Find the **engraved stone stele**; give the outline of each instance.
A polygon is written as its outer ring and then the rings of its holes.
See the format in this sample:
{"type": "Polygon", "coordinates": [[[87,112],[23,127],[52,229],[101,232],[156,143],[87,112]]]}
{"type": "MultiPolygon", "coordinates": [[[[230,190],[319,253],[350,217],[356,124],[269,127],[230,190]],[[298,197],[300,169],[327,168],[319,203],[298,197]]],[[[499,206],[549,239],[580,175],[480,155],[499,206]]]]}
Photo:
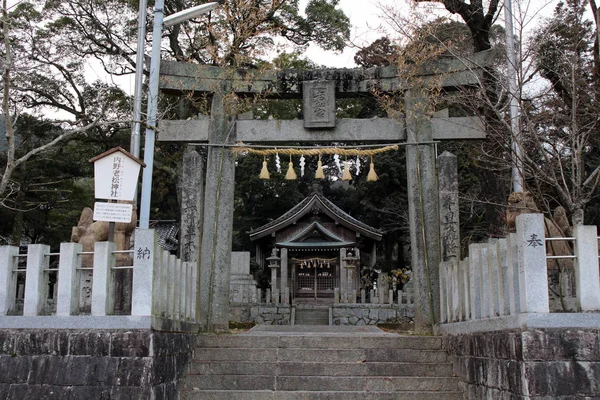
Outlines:
{"type": "Polygon", "coordinates": [[[303,94],[304,128],[334,128],[336,123],[335,116],[335,81],[330,81],[320,80],[318,81],[307,81],[303,82],[303,94]]]}
{"type": "Polygon", "coordinates": [[[459,206],[458,185],[457,157],[446,150],[438,158],[438,174],[439,196],[440,218],[440,235],[441,253],[442,261],[446,261],[452,258],[460,258],[460,236],[459,206]]]}

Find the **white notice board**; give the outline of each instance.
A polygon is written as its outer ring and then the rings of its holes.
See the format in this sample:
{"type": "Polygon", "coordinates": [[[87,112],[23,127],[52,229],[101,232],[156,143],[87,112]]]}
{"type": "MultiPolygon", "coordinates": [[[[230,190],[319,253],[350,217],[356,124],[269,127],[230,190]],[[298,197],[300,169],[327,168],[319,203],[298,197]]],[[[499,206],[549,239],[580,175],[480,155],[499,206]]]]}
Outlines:
{"type": "Polygon", "coordinates": [[[94,212],[93,219],[96,221],[118,222],[125,223],[130,223],[132,218],[132,204],[111,203],[101,202],[96,202],[94,208],[94,212]]]}

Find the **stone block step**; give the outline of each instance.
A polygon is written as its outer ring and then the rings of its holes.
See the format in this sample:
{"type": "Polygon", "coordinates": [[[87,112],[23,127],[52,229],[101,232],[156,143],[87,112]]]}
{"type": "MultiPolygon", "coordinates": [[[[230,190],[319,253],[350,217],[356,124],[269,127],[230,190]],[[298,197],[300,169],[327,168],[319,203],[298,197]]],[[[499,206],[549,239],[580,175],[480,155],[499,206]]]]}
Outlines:
{"type": "Polygon", "coordinates": [[[242,361],[265,362],[287,361],[294,362],[311,362],[344,363],[353,362],[357,363],[370,362],[385,362],[442,363],[448,362],[446,352],[434,350],[394,349],[369,348],[363,349],[334,349],[312,348],[305,349],[301,348],[260,348],[256,349],[248,348],[197,348],[194,353],[194,359],[201,361],[242,361]]]}
{"type": "Polygon", "coordinates": [[[229,361],[195,361],[190,364],[188,375],[263,375],[286,376],[397,376],[412,377],[416,376],[425,377],[447,377],[452,376],[452,368],[451,364],[431,363],[386,363],[380,362],[358,363],[354,362],[348,363],[338,363],[334,364],[319,362],[261,362],[229,361]]]}
{"type": "Polygon", "coordinates": [[[329,319],[324,319],[306,318],[302,318],[300,319],[295,319],[294,325],[329,325],[329,319]]]}
{"type": "Polygon", "coordinates": [[[416,392],[420,391],[435,392],[443,391],[447,392],[458,391],[458,378],[434,377],[391,377],[387,376],[379,377],[350,376],[346,377],[334,376],[288,376],[256,375],[252,376],[242,375],[188,375],[184,384],[184,390],[242,390],[262,391],[266,390],[281,391],[294,391],[329,392],[333,391],[366,392],[385,392],[389,393],[404,392],[416,392]]]}
{"type": "Polygon", "coordinates": [[[301,319],[296,318],[294,322],[295,326],[308,326],[306,325],[314,326],[312,325],[328,326],[329,324],[329,317],[321,319],[315,318],[299,318],[301,319]]]}
{"type": "Polygon", "coordinates": [[[370,337],[366,336],[360,337],[341,334],[332,334],[325,336],[295,335],[281,336],[226,335],[222,336],[208,335],[199,337],[197,347],[202,348],[268,348],[314,348],[337,349],[364,349],[368,348],[393,349],[441,350],[441,337],[415,336],[370,337]]]}
{"type": "Polygon", "coordinates": [[[191,390],[185,390],[180,393],[180,400],[286,400],[433,400],[437,399],[450,400],[463,400],[463,394],[457,391],[441,392],[400,392],[396,393],[380,392],[351,392],[347,391],[339,392],[332,391],[328,392],[300,391],[293,392],[279,391],[213,391],[191,390]]]}

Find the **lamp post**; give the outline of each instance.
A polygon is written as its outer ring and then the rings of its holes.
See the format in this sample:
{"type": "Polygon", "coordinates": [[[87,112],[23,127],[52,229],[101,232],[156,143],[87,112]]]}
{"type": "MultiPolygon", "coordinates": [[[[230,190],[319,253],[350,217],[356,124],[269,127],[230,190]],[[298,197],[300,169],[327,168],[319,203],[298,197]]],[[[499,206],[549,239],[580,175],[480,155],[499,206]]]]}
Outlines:
{"type": "Polygon", "coordinates": [[[136,56],[135,87],[134,85],[134,104],[132,116],[133,121],[132,126],[132,132],[130,144],[130,153],[139,159],[140,153],[140,128],[142,99],[143,72],[145,32],[145,26],[147,14],[147,0],[140,0],[138,22],[138,32],[136,56]]]}
{"type": "Polygon", "coordinates": [[[143,172],[140,208],[140,228],[148,230],[149,224],[150,206],[155,140],[157,116],[158,94],[160,63],[160,50],[163,27],[171,26],[204,14],[212,10],[218,6],[219,2],[213,2],[190,8],[171,15],[163,19],[164,15],[164,0],[157,0],[155,3],[152,47],[149,80],[149,85],[147,111],[147,123],[145,136],[144,155],[144,160],[146,167],[143,172]]]}
{"type": "Polygon", "coordinates": [[[512,170],[513,192],[523,192],[523,183],[521,151],[520,142],[521,138],[519,118],[519,100],[517,84],[517,68],[514,43],[514,30],[512,0],[504,0],[506,41],[507,70],[508,84],[508,90],[510,97],[510,113],[512,140],[513,163],[512,170]]]}

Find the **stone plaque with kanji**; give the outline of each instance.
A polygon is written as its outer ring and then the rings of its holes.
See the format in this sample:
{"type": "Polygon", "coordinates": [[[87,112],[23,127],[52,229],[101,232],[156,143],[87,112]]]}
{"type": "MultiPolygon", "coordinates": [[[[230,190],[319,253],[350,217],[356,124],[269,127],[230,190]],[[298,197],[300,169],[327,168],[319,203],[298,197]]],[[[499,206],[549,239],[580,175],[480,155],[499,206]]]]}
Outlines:
{"type": "Polygon", "coordinates": [[[303,82],[303,96],[304,118],[304,128],[334,128],[336,123],[335,118],[335,81],[330,81],[321,80],[317,81],[307,81],[303,82]]]}

